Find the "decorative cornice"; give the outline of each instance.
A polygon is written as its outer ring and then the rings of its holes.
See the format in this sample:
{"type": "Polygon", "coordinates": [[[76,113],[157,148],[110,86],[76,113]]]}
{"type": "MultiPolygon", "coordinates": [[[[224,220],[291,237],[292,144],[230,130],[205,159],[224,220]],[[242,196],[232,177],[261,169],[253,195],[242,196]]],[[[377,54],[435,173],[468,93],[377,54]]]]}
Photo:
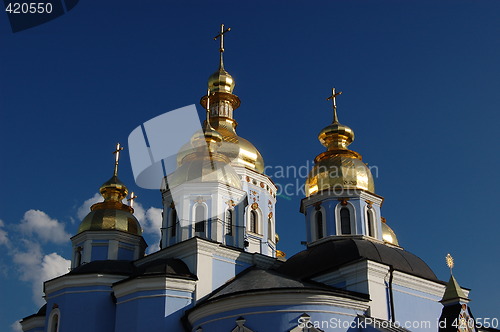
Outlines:
{"type": "Polygon", "coordinates": [[[160,291],[169,290],[189,292],[193,293],[196,287],[196,281],[162,276],[156,276],[158,277],[142,278],[132,279],[113,285],[113,289],[115,293],[116,298],[120,298],[132,294],[145,291],[152,291],[156,290],[160,291]]]}
{"type": "Polygon", "coordinates": [[[83,242],[89,240],[110,240],[110,239],[137,244],[142,244],[146,245],[146,243],[142,236],[134,235],[123,231],[117,230],[111,230],[97,231],[87,230],[76,235],[71,238],[72,243],[78,243],[83,242]]]}
{"type": "Polygon", "coordinates": [[[92,273],[94,274],[76,275],[66,275],[44,282],[44,293],[48,296],[53,293],[62,289],[69,288],[77,287],[100,286],[109,286],[111,287],[113,283],[120,281],[128,277],[129,276],[108,275],[104,274],[92,273]]]}
{"type": "Polygon", "coordinates": [[[440,298],[443,296],[446,286],[443,284],[435,282],[425,279],[421,278],[398,271],[394,271],[393,278],[393,284],[429,294],[440,298]]]}

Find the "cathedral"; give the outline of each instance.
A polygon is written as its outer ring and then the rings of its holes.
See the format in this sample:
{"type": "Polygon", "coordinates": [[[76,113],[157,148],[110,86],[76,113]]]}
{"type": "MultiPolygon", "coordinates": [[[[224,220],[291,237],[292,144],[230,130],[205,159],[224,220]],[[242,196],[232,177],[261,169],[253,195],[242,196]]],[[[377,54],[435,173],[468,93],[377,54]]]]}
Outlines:
{"type": "MultiPolygon", "coordinates": [[[[279,237],[275,230],[280,219],[275,212],[277,188],[272,179],[264,173],[264,158],[251,142],[237,135],[234,112],[240,105],[240,99],[234,94],[235,82],[223,64],[224,35],[228,30],[222,26],[220,34],[220,66],[208,79],[208,93],[201,98],[200,105],[207,111],[202,130],[194,133],[177,155],[177,168],[161,180],[163,211],[160,250],[148,255],[140,224],[134,215],[133,196],[125,204],[129,191],[118,177],[119,145],[116,152],[114,175],[99,188],[104,201],[92,205],[72,239],[71,272],[44,283],[45,305],[36,313],[23,319],[21,325],[24,332],[132,331],[207,332],[393,331],[497,331],[479,327],[469,307],[468,289],[460,287],[453,274],[447,282],[438,279],[432,270],[422,259],[401,247],[395,234],[382,215],[383,197],[376,193],[373,175],[358,153],[349,148],[355,137],[353,129],[339,122],[336,99],[341,92],[332,91],[333,121],[320,131],[318,138],[326,150],[316,156],[305,185],[306,193],[300,205],[307,248],[288,258],[278,247],[279,237]]],[[[448,265],[453,268],[453,259],[448,256],[448,265]]]]}

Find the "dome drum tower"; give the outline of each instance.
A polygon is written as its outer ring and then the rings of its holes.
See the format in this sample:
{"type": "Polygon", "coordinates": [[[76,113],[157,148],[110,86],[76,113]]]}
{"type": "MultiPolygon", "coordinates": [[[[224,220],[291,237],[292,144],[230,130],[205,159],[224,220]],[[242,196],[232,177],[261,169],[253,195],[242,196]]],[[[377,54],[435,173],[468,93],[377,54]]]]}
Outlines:
{"type": "Polygon", "coordinates": [[[91,205],[91,212],[81,221],[77,234],[71,238],[73,246],[73,255],[71,267],[73,269],[85,263],[98,260],[136,260],[144,256],[147,245],[142,236],[142,229],[138,221],[133,214],[134,212],[133,205],[134,195],[129,199],[131,206],[121,203],[128,196],[128,189],[118,178],[118,168],[119,154],[122,149],[118,143],[117,148],[114,152],[116,156],[115,159],[115,168],[113,176],[100,187],[100,192],[105,201],[91,205]]]}
{"type": "Polygon", "coordinates": [[[185,144],[177,155],[178,169],[164,179],[162,190],[164,212],[162,230],[162,249],[196,236],[243,249],[248,252],[255,252],[274,257],[276,256],[276,238],[274,218],[277,188],[270,178],[264,174],[264,161],[258,149],[247,140],[237,135],[236,130],[237,123],[233,117],[233,113],[240,105],[240,99],[233,93],[235,82],[231,75],[224,69],[223,58],[224,47],[223,38],[230,29],[225,30],[222,24],[220,32],[214,39],[220,39],[220,58],[218,70],[208,78],[208,93],[201,98],[200,105],[208,111],[204,125],[204,133],[195,134],[189,143],[185,144]],[[208,148],[211,152],[202,151],[208,148]]]}
{"type": "Polygon", "coordinates": [[[328,150],[315,157],[315,163],[305,183],[306,196],[301,203],[301,211],[306,217],[306,232],[308,245],[327,237],[364,236],[372,240],[382,242],[383,236],[381,213],[381,208],[384,198],[375,194],[375,188],[372,174],[368,166],[363,162],[360,154],[347,148],[354,140],[354,131],[349,127],[338,122],[336,99],[342,92],[336,93],[334,88],[332,94],[328,99],[333,102],[333,122],[318,133],[318,139],[328,150]]]}

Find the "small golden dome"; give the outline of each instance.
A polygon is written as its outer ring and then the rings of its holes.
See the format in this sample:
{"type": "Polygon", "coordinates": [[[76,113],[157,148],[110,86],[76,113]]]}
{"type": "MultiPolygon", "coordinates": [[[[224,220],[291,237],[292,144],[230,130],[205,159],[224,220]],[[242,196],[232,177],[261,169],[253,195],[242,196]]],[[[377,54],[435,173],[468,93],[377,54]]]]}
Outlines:
{"type": "MultiPolygon", "coordinates": [[[[360,189],[375,193],[375,188],[373,178],[370,170],[365,163],[362,162],[362,158],[360,154],[354,151],[348,149],[348,147],[354,140],[354,131],[349,127],[338,122],[336,110],[336,105],[334,102],[334,118],[332,123],[321,130],[318,136],[319,141],[328,149],[316,157],[314,166],[309,174],[305,184],[306,197],[325,190],[341,193],[344,189],[360,189]]],[[[333,89],[333,98],[337,95],[333,89]]]]}
{"type": "Polygon", "coordinates": [[[208,87],[211,93],[220,92],[232,93],[235,86],[235,82],[232,76],[222,67],[221,67],[209,77],[208,82],[208,87]]]}
{"type": "Polygon", "coordinates": [[[121,202],[128,195],[128,188],[114,175],[111,179],[104,183],[100,188],[100,192],[105,201],[97,203],[91,206],[91,211],[82,221],[79,226],[78,233],[85,231],[117,230],[126,232],[135,235],[142,235],[142,230],[140,224],[133,214],[133,208],[121,202]]]}
{"type": "Polygon", "coordinates": [[[333,123],[323,129],[318,136],[320,143],[329,149],[347,149],[347,146],[351,144],[354,140],[354,131],[349,127],[341,124],[337,122],[333,122],[333,123]]]}
{"type": "Polygon", "coordinates": [[[395,233],[387,224],[385,218],[382,218],[382,237],[385,242],[398,246],[399,246],[399,243],[397,237],[395,233]]]}
{"type": "Polygon", "coordinates": [[[106,201],[112,200],[121,202],[128,194],[128,190],[126,186],[119,180],[117,176],[114,175],[111,179],[106,182],[101,186],[99,191],[106,201]]]}
{"type": "MultiPolygon", "coordinates": [[[[142,230],[138,221],[133,214],[122,207],[115,208],[116,206],[109,208],[95,208],[84,218],[79,227],[78,233],[85,231],[117,230],[140,236],[142,235],[142,230]]],[[[127,207],[127,205],[121,204],[127,207]]]]}

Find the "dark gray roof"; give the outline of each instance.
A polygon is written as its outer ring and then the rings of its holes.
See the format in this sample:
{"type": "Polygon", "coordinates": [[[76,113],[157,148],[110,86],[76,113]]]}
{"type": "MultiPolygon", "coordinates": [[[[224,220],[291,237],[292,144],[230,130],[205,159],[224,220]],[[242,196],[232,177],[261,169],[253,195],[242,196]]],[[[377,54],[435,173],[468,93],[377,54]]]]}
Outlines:
{"type": "Polygon", "coordinates": [[[277,271],[295,278],[302,279],[309,278],[336,269],[343,265],[360,260],[369,260],[393,266],[394,269],[403,272],[434,281],[439,281],[434,273],[424,261],[415,255],[407,251],[365,239],[358,238],[336,239],[332,239],[311,247],[293,256],[277,269],[277,271]]]}
{"type": "Polygon", "coordinates": [[[291,290],[294,289],[308,289],[317,291],[334,292],[341,296],[348,297],[353,297],[364,300],[369,300],[368,295],[349,291],[342,290],[314,282],[306,282],[294,279],[288,276],[283,275],[271,270],[265,270],[254,267],[251,267],[234,278],[212,293],[206,300],[209,301],[231,295],[246,293],[253,293],[272,290],[283,289],[291,290]]]}
{"type": "Polygon", "coordinates": [[[130,275],[134,273],[135,269],[133,262],[125,260],[99,260],[86,263],[81,265],[75,268],[68,273],[69,275],[84,274],[101,273],[105,274],[126,275],[130,275]]]}
{"type": "Polygon", "coordinates": [[[150,276],[155,276],[160,275],[181,277],[192,278],[196,279],[196,276],[192,274],[187,266],[183,261],[179,259],[169,258],[164,258],[151,261],[137,267],[136,271],[131,277],[150,276]]]}
{"type": "Polygon", "coordinates": [[[122,260],[100,260],[87,263],[79,266],[68,273],[70,275],[99,273],[129,276],[135,278],[145,276],[155,276],[160,275],[181,277],[196,278],[189,270],[186,264],[182,260],[178,259],[168,258],[169,259],[162,258],[137,266],[132,261],[122,260]]]}

